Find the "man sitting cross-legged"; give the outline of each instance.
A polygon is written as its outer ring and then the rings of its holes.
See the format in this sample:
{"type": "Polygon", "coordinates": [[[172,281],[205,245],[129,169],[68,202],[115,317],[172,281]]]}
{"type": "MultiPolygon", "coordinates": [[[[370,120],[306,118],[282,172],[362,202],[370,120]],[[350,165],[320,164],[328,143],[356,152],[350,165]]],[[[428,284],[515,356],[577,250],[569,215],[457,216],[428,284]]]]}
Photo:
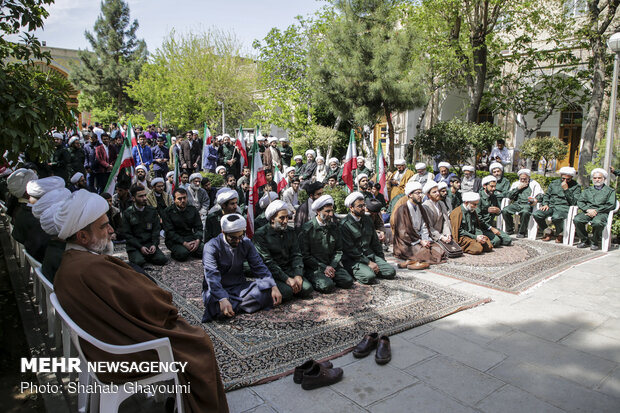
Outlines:
{"type": "Polygon", "coordinates": [[[204,274],[203,285],[203,299],[205,306],[202,322],[206,322],[220,318],[229,318],[240,313],[251,313],[280,304],[282,297],[271,274],[258,254],[252,242],[245,237],[246,221],[240,214],[229,214],[223,216],[221,220],[222,233],[208,242],[204,248],[203,259],[204,274]],[[253,276],[258,278],[254,281],[247,281],[243,273],[243,265],[247,260],[253,276]]]}
{"type": "MultiPolygon", "coordinates": [[[[445,181],[437,183],[430,181],[423,187],[423,192],[427,195],[428,199],[422,204],[425,210],[428,221],[430,237],[434,242],[441,242],[445,245],[452,244],[456,244],[452,236],[448,209],[442,198],[439,188],[441,186],[446,189],[445,181]]],[[[456,245],[453,247],[457,250],[456,245]]]]}
{"type": "Polygon", "coordinates": [[[488,231],[480,221],[475,211],[478,205],[481,196],[475,192],[468,192],[463,195],[463,204],[454,208],[450,215],[450,220],[453,239],[459,244],[465,253],[476,255],[492,251],[493,245],[490,238],[495,236],[492,232],[488,231]]]}
{"type": "Polygon", "coordinates": [[[359,192],[353,192],[346,197],[345,206],[351,211],[341,222],[340,226],[343,242],[343,264],[349,273],[362,284],[375,284],[377,278],[393,279],[396,274],[395,268],[385,261],[384,254],[372,221],[365,213],[365,206],[364,195],[359,192]]]}
{"type": "MultiPolygon", "coordinates": [[[[576,170],[571,167],[562,167],[559,172],[562,179],[552,181],[546,191],[542,198],[540,208],[532,214],[539,226],[539,231],[543,231],[547,227],[546,218],[550,216],[555,227],[556,243],[563,243],[564,220],[567,218],[570,206],[576,205],[581,195],[581,186],[573,179],[576,174],[576,170]]],[[[550,232],[544,235],[542,241],[550,241],[553,237],[553,233],[550,232]]]]}
{"type": "Polygon", "coordinates": [[[171,252],[171,257],[176,260],[181,261],[188,259],[190,255],[197,258],[202,257],[202,252],[204,245],[202,242],[203,236],[203,229],[201,220],[197,209],[187,203],[187,191],[181,187],[174,190],[174,204],[167,208],[164,212],[163,226],[165,233],[165,244],[171,252]]]}
{"type": "Polygon", "coordinates": [[[501,213],[499,202],[495,194],[497,179],[492,175],[482,178],[482,188],[479,192],[480,197],[480,201],[477,207],[476,212],[483,227],[486,227],[487,231],[492,232],[494,236],[489,236],[490,239],[494,247],[511,245],[512,239],[508,234],[495,227],[496,217],[501,213]]]}
{"type": "Polygon", "coordinates": [[[122,231],[126,241],[126,249],[129,261],[141,267],[142,267],[148,262],[157,265],[164,265],[169,260],[158,247],[160,239],[160,218],[156,209],[147,204],[147,195],[146,190],[141,184],[134,184],[130,189],[130,193],[134,201],[133,205],[126,209],[122,217],[122,231]]]}
{"type": "Polygon", "coordinates": [[[220,221],[223,215],[235,213],[237,212],[238,202],[238,191],[228,188],[222,188],[217,195],[216,202],[220,207],[220,208],[210,212],[207,216],[205,224],[205,240],[207,241],[218,236],[221,232],[220,221]]]}
{"type": "Polygon", "coordinates": [[[534,206],[538,201],[539,196],[542,197],[543,192],[539,183],[531,179],[531,171],[528,169],[522,169],[518,171],[519,180],[512,184],[506,196],[513,202],[501,211],[509,235],[515,233],[515,226],[514,215],[520,213],[520,224],[518,230],[517,238],[525,238],[527,235],[529,221],[534,206]]]}
{"type": "Polygon", "coordinates": [[[258,229],[254,235],[253,240],[257,250],[272,274],[278,288],[282,295],[283,302],[289,300],[295,295],[302,297],[309,297],[313,290],[312,285],[303,277],[304,265],[297,235],[294,229],[288,227],[289,211],[287,204],[280,200],[275,200],[266,208],[265,215],[269,223],[258,229]]]}
{"type": "Polygon", "coordinates": [[[348,289],[353,285],[354,280],[343,266],[341,260],[343,255],[341,234],[338,226],[334,221],[334,199],[329,195],[323,195],[313,202],[312,207],[316,213],[315,218],[305,224],[299,237],[305,268],[305,275],[316,291],[323,293],[330,293],[337,287],[348,289]]]}
{"type": "MultiPolygon", "coordinates": [[[[405,194],[408,200],[396,209],[393,214],[393,234],[394,256],[407,261],[398,266],[414,270],[419,270],[428,268],[430,264],[436,264],[444,261],[444,252],[441,246],[432,241],[429,230],[429,222],[424,208],[422,204],[422,185],[418,182],[409,182],[405,187],[405,194]]],[[[427,180],[427,184],[434,186],[438,185],[432,180],[427,180]]]]}

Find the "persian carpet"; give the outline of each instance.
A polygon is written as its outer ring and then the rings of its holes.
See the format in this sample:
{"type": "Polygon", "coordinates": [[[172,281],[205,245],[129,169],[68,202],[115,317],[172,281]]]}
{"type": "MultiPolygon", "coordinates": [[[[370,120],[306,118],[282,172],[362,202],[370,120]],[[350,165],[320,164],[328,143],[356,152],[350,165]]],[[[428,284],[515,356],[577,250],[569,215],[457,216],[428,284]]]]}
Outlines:
{"type": "Polygon", "coordinates": [[[476,256],[466,254],[462,257],[448,260],[446,263],[432,266],[429,270],[435,273],[455,278],[483,286],[515,294],[523,292],[550,277],[573,266],[594,258],[604,255],[601,251],[595,252],[588,249],[579,249],[558,244],[524,239],[514,240],[512,245],[508,247],[495,248],[492,252],[476,256]]]}
{"type": "MultiPolygon", "coordinates": [[[[399,271],[396,280],[381,280],[378,285],[367,286],[356,283],[351,290],[337,290],[333,294],[322,295],[315,292],[309,300],[296,299],[269,311],[239,315],[225,322],[200,323],[204,308],[201,297],[203,273],[200,260],[193,260],[182,263],[172,260],[163,267],[149,266],[145,269],[163,288],[170,291],[181,315],[194,325],[198,325],[205,329],[213,341],[218,362],[226,389],[230,390],[275,379],[288,373],[308,359],[323,360],[344,354],[360,341],[365,334],[376,331],[382,334],[392,335],[432,321],[458,311],[473,307],[489,301],[417,279],[409,271],[399,271]]],[[[123,246],[117,246],[118,256],[123,258],[123,246]]]]}

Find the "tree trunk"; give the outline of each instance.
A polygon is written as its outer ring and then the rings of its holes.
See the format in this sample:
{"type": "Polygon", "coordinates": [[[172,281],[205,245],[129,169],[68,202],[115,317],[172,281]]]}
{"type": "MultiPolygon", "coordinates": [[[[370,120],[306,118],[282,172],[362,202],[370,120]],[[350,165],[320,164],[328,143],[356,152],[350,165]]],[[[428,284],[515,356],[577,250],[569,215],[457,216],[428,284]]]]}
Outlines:
{"type": "Polygon", "coordinates": [[[472,34],[473,62],[473,67],[474,75],[468,85],[470,104],[467,114],[467,122],[477,122],[479,110],[485,87],[487,72],[487,60],[488,52],[485,37],[481,28],[474,33],[472,34]]]}
{"type": "Polygon", "coordinates": [[[394,166],[394,136],[395,136],[393,123],[392,119],[391,112],[387,106],[384,107],[385,114],[388,126],[389,146],[389,167],[391,171],[394,166]]]}
{"type": "MultiPolygon", "coordinates": [[[[325,159],[326,162],[330,159],[333,151],[333,144],[331,141],[328,145],[327,151],[325,159]]],[[[334,125],[332,129],[337,131],[338,130],[341,123],[342,118],[339,116],[337,116],[334,125]]]]}

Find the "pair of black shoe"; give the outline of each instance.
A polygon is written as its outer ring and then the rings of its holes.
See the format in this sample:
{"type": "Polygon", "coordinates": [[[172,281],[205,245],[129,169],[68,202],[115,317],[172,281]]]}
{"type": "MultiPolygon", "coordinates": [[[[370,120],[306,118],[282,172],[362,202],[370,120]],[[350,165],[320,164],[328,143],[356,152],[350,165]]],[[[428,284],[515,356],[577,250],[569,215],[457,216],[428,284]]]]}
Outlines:
{"type": "Polygon", "coordinates": [[[387,364],[391,359],[391,355],[390,340],[386,335],[380,336],[376,333],[372,333],[365,336],[362,340],[353,350],[353,356],[357,358],[362,358],[368,356],[372,351],[376,349],[375,356],[375,360],[377,364],[382,365],[387,364]]]}
{"type": "Polygon", "coordinates": [[[293,379],[296,384],[301,384],[301,387],[305,390],[311,390],[336,383],[342,379],[343,375],[343,370],[340,368],[333,368],[333,364],[331,362],[327,361],[319,363],[313,360],[308,360],[303,364],[295,368],[293,379]]]}

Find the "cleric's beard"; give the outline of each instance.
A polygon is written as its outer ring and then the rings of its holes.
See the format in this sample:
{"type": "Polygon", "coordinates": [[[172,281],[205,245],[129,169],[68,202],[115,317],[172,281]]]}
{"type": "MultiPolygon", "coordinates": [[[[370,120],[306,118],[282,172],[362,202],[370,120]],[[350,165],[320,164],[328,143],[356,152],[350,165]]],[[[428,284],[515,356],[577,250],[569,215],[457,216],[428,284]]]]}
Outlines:
{"type": "Polygon", "coordinates": [[[102,238],[103,239],[96,240],[92,242],[87,247],[89,250],[98,254],[109,255],[113,254],[114,250],[114,246],[113,241],[102,238]]]}

